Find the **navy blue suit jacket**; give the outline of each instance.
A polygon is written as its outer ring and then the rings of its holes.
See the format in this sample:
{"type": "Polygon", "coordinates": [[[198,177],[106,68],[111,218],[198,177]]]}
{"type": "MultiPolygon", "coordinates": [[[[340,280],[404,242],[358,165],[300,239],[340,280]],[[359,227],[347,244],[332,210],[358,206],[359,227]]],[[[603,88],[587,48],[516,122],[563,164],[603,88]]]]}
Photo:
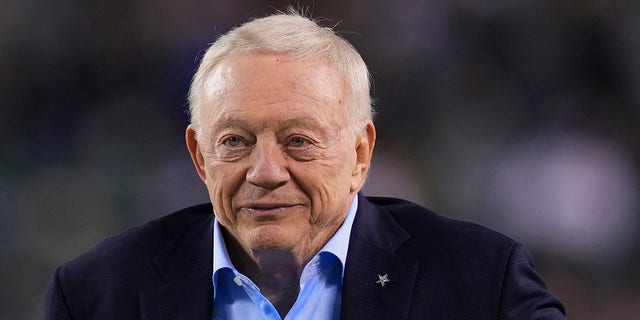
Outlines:
{"type": "MultiPolygon", "coordinates": [[[[560,302],[548,292],[542,280],[534,270],[531,257],[524,246],[505,236],[475,224],[448,219],[406,201],[386,198],[366,198],[360,195],[359,206],[350,239],[343,286],[341,319],[564,319],[564,309],[560,302]],[[385,273],[391,281],[383,287],[375,282],[385,273]]],[[[211,319],[213,302],[212,273],[212,208],[209,204],[187,208],[105,240],[94,249],[59,268],[52,278],[46,299],[43,319],[211,319]]]]}

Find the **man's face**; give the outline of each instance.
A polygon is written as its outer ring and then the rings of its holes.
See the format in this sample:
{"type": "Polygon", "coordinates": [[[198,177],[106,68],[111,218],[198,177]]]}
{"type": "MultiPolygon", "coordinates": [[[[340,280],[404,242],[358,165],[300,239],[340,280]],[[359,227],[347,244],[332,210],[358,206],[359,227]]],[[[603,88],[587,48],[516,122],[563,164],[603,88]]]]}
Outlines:
{"type": "Polygon", "coordinates": [[[248,254],[263,250],[287,250],[304,259],[316,253],[336,231],[343,221],[353,198],[363,184],[375,138],[373,126],[370,122],[365,125],[361,134],[355,137],[348,121],[344,82],[329,63],[293,61],[279,55],[262,53],[248,53],[229,57],[215,68],[205,88],[201,113],[201,132],[196,142],[192,126],[187,129],[187,143],[197,169],[208,189],[216,217],[248,254]]]}

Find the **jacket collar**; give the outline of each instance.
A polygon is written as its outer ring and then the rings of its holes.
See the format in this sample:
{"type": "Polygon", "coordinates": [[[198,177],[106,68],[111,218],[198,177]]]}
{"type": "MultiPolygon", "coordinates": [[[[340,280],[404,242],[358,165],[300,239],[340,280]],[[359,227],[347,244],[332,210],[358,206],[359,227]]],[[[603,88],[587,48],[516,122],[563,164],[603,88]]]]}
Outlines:
{"type": "Polygon", "coordinates": [[[212,237],[213,215],[210,204],[190,208],[193,213],[186,213],[183,226],[177,227],[178,231],[154,260],[155,267],[165,280],[162,284],[150,286],[140,294],[142,319],[210,319],[212,314],[213,290],[211,281],[212,265],[212,237]]]}
{"type": "Polygon", "coordinates": [[[402,254],[402,245],[411,237],[396,221],[389,210],[383,207],[374,205],[360,194],[358,211],[351,235],[343,283],[341,315],[342,319],[360,319],[363,314],[367,314],[368,319],[406,319],[407,317],[415,280],[419,265],[417,261],[410,256],[402,254]],[[386,275],[390,281],[381,286],[380,278],[386,275]]]}

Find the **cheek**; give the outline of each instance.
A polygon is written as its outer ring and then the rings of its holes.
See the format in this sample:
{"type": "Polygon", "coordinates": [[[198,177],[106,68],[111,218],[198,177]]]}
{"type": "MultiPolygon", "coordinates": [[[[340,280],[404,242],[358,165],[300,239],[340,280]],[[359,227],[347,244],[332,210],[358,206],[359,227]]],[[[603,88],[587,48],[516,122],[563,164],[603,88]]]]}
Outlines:
{"type": "Polygon", "coordinates": [[[349,188],[351,181],[353,171],[355,167],[356,161],[356,155],[354,151],[350,150],[340,150],[335,156],[332,161],[328,169],[325,173],[327,174],[326,179],[329,180],[333,180],[336,185],[337,183],[342,191],[344,189],[341,187],[349,188]]]}
{"type": "Polygon", "coordinates": [[[210,163],[206,165],[206,184],[211,202],[213,206],[216,215],[223,225],[228,226],[235,223],[235,215],[232,203],[232,197],[241,185],[243,180],[243,175],[226,165],[222,165],[214,163],[210,163]]]}
{"type": "Polygon", "coordinates": [[[299,174],[297,175],[300,186],[309,196],[312,202],[311,215],[312,220],[321,223],[337,214],[341,214],[349,204],[349,200],[351,196],[351,173],[354,160],[344,156],[334,158],[329,161],[318,161],[311,165],[302,166],[297,170],[299,174]]]}

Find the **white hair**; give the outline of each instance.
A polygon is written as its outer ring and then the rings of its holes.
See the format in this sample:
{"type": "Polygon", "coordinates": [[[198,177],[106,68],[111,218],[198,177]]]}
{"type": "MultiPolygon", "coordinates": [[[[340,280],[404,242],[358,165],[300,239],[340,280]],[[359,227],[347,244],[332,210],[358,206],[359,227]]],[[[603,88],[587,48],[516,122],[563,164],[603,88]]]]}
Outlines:
{"type": "Polygon", "coordinates": [[[221,36],[208,48],[201,61],[197,71],[193,78],[189,92],[189,108],[191,119],[191,124],[195,127],[197,137],[200,130],[200,115],[205,85],[213,70],[224,58],[234,54],[253,51],[284,54],[295,60],[306,61],[329,61],[344,80],[346,87],[345,105],[349,108],[348,112],[350,128],[355,134],[359,133],[367,120],[372,120],[373,116],[372,102],[369,93],[370,87],[368,70],[362,58],[352,45],[338,35],[330,28],[322,27],[312,20],[303,16],[293,9],[288,13],[281,13],[253,20],[242,25],[221,36]]]}

